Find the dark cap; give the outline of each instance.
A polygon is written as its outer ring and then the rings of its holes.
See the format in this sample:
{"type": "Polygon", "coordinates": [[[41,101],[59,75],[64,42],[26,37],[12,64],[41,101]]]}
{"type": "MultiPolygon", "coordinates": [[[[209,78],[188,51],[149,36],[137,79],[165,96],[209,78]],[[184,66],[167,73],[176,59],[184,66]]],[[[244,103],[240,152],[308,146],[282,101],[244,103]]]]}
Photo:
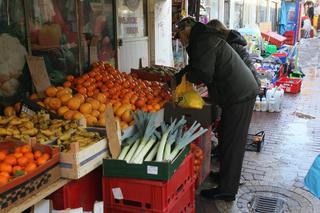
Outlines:
{"type": "Polygon", "coordinates": [[[189,26],[190,27],[194,26],[196,24],[196,20],[194,18],[190,17],[187,17],[183,18],[179,21],[176,23],[175,30],[176,31],[175,38],[179,38],[179,32],[184,30],[185,28],[189,26]]]}

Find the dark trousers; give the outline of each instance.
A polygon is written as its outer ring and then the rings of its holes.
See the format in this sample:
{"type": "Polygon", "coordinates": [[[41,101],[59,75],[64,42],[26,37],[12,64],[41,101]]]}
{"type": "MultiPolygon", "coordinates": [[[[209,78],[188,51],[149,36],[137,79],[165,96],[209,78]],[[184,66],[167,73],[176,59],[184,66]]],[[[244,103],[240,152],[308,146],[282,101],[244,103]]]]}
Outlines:
{"type": "Polygon", "coordinates": [[[219,189],[224,193],[237,194],[238,190],[241,173],[242,166],[245,150],[246,141],[249,127],[252,115],[255,100],[251,100],[249,101],[232,105],[231,106],[222,108],[222,114],[219,132],[219,139],[221,155],[220,158],[220,172],[219,189]]]}

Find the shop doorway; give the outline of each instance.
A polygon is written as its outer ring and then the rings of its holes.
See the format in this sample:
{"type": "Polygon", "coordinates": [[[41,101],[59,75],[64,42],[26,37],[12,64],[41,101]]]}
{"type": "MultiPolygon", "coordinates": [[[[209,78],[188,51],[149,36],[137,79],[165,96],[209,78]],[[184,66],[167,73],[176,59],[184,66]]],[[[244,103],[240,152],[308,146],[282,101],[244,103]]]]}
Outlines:
{"type": "Polygon", "coordinates": [[[139,59],[142,58],[142,65],[146,67],[149,63],[149,50],[147,30],[147,0],[116,0],[116,15],[117,37],[117,45],[118,65],[118,69],[125,72],[130,72],[131,68],[139,68],[139,59]]]}

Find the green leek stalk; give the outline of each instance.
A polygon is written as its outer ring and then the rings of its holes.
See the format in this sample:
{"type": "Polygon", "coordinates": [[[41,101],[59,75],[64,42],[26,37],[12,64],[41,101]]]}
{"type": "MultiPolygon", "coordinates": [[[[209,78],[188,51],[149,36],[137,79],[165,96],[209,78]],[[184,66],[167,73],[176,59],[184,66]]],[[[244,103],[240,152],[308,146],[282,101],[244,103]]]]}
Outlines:
{"type": "Polygon", "coordinates": [[[163,123],[163,125],[161,125],[162,131],[162,136],[159,147],[157,154],[156,161],[163,161],[163,158],[165,146],[169,135],[171,130],[172,130],[175,125],[176,121],[175,119],[174,122],[172,122],[170,126],[166,129],[166,127],[163,123]]]}
{"type": "Polygon", "coordinates": [[[124,159],[132,145],[139,137],[140,136],[138,132],[137,134],[133,135],[131,138],[127,138],[122,146],[122,149],[120,154],[118,158],[118,160],[124,160],[124,159]]]}
{"type": "Polygon", "coordinates": [[[160,143],[158,143],[160,142],[156,143],[154,147],[152,149],[147,156],[144,161],[153,161],[153,160],[156,156],[160,143]]]}
{"type": "MultiPolygon", "coordinates": [[[[187,146],[189,144],[197,138],[206,132],[207,132],[207,129],[199,128],[201,129],[197,132],[195,133],[193,132],[197,129],[193,128],[190,128],[180,139],[179,137],[176,145],[174,149],[171,153],[169,159],[171,161],[176,157],[180,150],[187,146]]],[[[198,126],[197,124],[196,126],[198,126]]]]}
{"type": "Polygon", "coordinates": [[[147,117],[145,118],[149,120],[144,121],[147,123],[145,129],[139,131],[140,133],[143,132],[143,138],[141,140],[140,144],[137,149],[132,159],[136,159],[139,155],[142,150],[146,145],[148,141],[154,133],[156,129],[155,124],[155,114],[151,114],[149,113],[147,117]]]}
{"type": "Polygon", "coordinates": [[[134,153],[135,153],[136,150],[139,145],[139,140],[137,139],[132,146],[129,152],[126,156],[124,160],[129,163],[132,158],[134,153]]]}
{"type": "Polygon", "coordinates": [[[130,162],[132,163],[136,163],[140,164],[142,163],[145,156],[156,142],[156,137],[152,136],[154,137],[151,137],[150,139],[143,148],[136,158],[135,158],[130,162]]]}

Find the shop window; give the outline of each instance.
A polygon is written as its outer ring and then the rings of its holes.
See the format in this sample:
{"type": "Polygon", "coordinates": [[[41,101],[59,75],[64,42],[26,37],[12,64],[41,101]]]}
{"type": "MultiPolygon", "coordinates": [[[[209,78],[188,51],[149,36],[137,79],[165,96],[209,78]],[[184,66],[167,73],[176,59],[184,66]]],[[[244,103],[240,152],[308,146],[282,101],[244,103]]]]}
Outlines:
{"type": "Polygon", "coordinates": [[[235,1],[234,18],[234,26],[232,26],[236,29],[238,29],[242,27],[243,25],[243,15],[244,5],[244,1],[242,0],[237,0],[235,1]]]}
{"type": "Polygon", "coordinates": [[[270,18],[272,25],[272,31],[277,31],[277,25],[278,13],[277,15],[278,7],[278,3],[276,2],[271,2],[270,14],[270,18]]]}
{"type": "Polygon", "coordinates": [[[118,15],[118,37],[121,38],[143,37],[147,36],[147,18],[145,17],[146,13],[147,4],[145,0],[119,0],[118,15]]]}
{"type": "Polygon", "coordinates": [[[79,71],[79,50],[77,18],[76,1],[68,0],[70,1],[60,0],[29,0],[30,21],[29,26],[31,37],[31,42],[32,54],[36,56],[43,56],[51,82],[56,85],[61,84],[65,81],[66,76],[69,74],[76,75],[79,71]]]}
{"type": "Polygon", "coordinates": [[[267,15],[268,7],[267,9],[268,4],[267,0],[258,0],[258,23],[265,22],[267,21],[267,15]]]}
{"type": "Polygon", "coordinates": [[[96,60],[103,61],[107,62],[115,66],[115,58],[116,54],[115,47],[114,17],[114,5],[112,0],[83,0],[80,7],[81,11],[80,26],[82,34],[82,38],[83,46],[82,56],[86,66],[90,65],[90,55],[96,60]],[[96,47],[91,49],[91,51],[96,51],[90,53],[90,45],[96,47]]]}

